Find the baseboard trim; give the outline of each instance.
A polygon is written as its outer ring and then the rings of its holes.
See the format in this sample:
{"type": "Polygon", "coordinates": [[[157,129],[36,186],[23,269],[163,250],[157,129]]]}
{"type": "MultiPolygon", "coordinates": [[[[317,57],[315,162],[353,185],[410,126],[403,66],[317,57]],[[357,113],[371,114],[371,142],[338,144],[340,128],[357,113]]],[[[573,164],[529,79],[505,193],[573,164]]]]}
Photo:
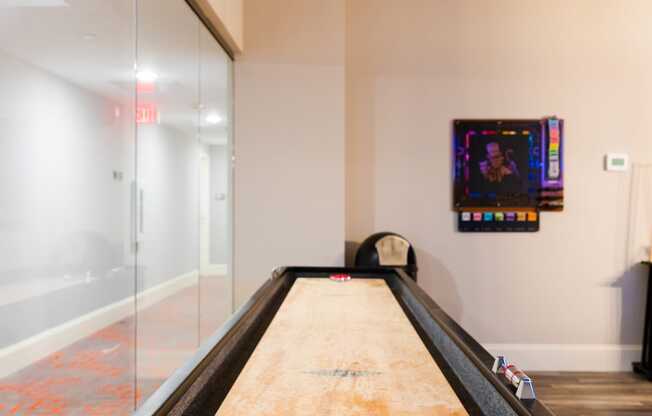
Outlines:
{"type": "Polygon", "coordinates": [[[176,277],[154,287],[147,289],[136,295],[106,306],[50,329],[12,345],[0,349],[0,360],[3,364],[0,368],[0,378],[5,377],[22,369],[110,325],[134,314],[136,303],[139,311],[144,309],[184,289],[197,283],[198,273],[196,270],[176,277]]]}
{"type": "Polygon", "coordinates": [[[227,275],[228,268],[226,264],[205,264],[200,269],[200,275],[204,277],[223,277],[227,275]]]}
{"type": "Polygon", "coordinates": [[[483,344],[484,348],[494,355],[504,355],[511,362],[523,369],[530,371],[600,371],[607,372],[632,371],[632,362],[640,360],[642,346],[636,345],[602,344],[483,344]]]}

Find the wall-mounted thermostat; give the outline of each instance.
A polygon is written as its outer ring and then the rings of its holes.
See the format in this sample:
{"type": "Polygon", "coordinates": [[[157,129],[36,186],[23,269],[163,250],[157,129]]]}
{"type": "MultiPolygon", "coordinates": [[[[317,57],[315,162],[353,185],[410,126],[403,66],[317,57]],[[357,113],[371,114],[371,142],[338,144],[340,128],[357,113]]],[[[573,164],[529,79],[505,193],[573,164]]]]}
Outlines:
{"type": "Polygon", "coordinates": [[[605,169],[608,171],[627,171],[629,167],[629,158],[627,154],[610,153],[606,155],[605,162],[605,169]]]}

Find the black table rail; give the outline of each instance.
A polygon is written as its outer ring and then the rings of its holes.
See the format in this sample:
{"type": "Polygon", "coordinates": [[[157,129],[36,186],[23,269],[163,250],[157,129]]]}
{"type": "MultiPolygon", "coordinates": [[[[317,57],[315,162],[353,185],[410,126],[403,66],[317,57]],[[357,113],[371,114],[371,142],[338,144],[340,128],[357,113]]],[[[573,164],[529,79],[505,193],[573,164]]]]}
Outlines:
{"type": "Polygon", "coordinates": [[[426,294],[403,269],[389,267],[369,268],[299,267],[283,267],[275,270],[272,275],[240,309],[180,368],[150,397],[136,413],[137,416],[183,415],[204,416],[214,416],[297,278],[311,278],[326,277],[335,273],[349,274],[354,278],[380,278],[384,279],[427,348],[470,415],[494,416],[499,415],[538,416],[552,416],[552,412],[539,400],[520,400],[516,398],[514,387],[502,377],[492,372],[494,357],[487,351],[426,294]]]}

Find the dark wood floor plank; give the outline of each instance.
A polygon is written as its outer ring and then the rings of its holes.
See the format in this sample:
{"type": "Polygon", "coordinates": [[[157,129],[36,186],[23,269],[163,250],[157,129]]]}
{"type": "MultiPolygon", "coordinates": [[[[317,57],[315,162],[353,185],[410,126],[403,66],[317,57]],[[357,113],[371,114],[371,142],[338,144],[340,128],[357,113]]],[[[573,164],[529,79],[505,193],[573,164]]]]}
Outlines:
{"type": "Polygon", "coordinates": [[[564,372],[533,372],[528,373],[534,380],[538,398],[548,405],[557,416],[640,416],[647,415],[652,416],[652,383],[641,377],[632,373],[564,372]]]}

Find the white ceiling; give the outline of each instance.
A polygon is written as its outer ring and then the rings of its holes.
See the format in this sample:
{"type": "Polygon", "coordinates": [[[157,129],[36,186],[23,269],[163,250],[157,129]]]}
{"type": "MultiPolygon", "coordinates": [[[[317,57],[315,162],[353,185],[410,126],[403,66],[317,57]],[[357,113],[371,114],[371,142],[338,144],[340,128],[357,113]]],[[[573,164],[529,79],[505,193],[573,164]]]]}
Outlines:
{"type": "MultiPolygon", "coordinates": [[[[135,88],[134,69],[148,69],[159,74],[155,93],[139,93],[139,101],[156,102],[162,123],[184,130],[196,130],[199,118],[197,109],[202,108],[201,118],[210,113],[217,113],[227,120],[229,58],[184,2],[173,0],[139,0],[137,12],[132,0],[0,0],[0,49],[19,59],[109,99],[124,103],[132,102],[135,88]]],[[[226,122],[211,126],[202,120],[202,134],[208,142],[222,142],[226,136],[226,122]]]]}

